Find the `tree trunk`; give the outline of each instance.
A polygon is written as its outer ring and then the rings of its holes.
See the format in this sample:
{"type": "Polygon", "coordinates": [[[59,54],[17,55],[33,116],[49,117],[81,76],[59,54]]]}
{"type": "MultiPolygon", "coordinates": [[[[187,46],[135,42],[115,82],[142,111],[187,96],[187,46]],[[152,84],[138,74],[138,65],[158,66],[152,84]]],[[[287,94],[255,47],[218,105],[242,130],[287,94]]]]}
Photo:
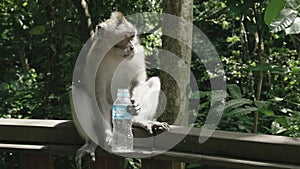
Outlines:
{"type": "MultiPolygon", "coordinates": [[[[188,126],[188,106],[187,89],[189,84],[190,78],[191,47],[192,39],[192,27],[180,21],[180,19],[176,20],[178,22],[167,23],[170,21],[168,16],[165,16],[163,23],[163,31],[162,42],[163,50],[166,52],[162,52],[161,60],[162,68],[167,72],[162,72],[160,76],[162,84],[162,90],[166,96],[167,100],[167,105],[166,110],[164,114],[159,120],[165,121],[171,124],[181,125],[188,126]],[[176,56],[175,58],[165,56],[169,53],[165,53],[170,52],[176,56]],[[169,74],[170,72],[174,75],[176,75],[176,80],[169,74]],[[172,37],[166,36],[166,34],[176,36],[176,38],[172,37]]],[[[178,1],[165,0],[163,4],[163,12],[169,14],[177,16],[191,23],[192,23],[193,13],[193,1],[187,0],[176,0],[178,1]]]]}
{"type": "MultiPolygon", "coordinates": [[[[192,45],[192,24],[188,24],[179,19],[183,19],[188,22],[192,23],[193,15],[193,0],[179,0],[175,1],[169,0],[163,0],[163,13],[174,15],[180,18],[170,22],[169,16],[164,16],[162,31],[163,32],[162,41],[163,51],[161,53],[161,66],[165,72],[161,72],[160,77],[162,85],[162,90],[166,96],[167,104],[164,114],[160,118],[161,121],[165,121],[170,124],[174,124],[184,126],[188,126],[189,107],[189,103],[187,95],[187,91],[190,80],[191,47],[192,45]],[[176,75],[175,80],[171,75],[176,75]],[[173,37],[167,36],[165,35],[173,35],[173,37]],[[172,55],[176,57],[167,57],[172,55]]],[[[184,169],[184,163],[176,162],[149,161],[143,160],[144,168],[151,169],[161,168],[168,169],[184,169]],[[154,165],[146,165],[148,164],[156,164],[154,165]]]]}
{"type": "MultiPolygon", "coordinates": [[[[257,22],[257,31],[255,34],[255,49],[254,53],[256,53],[259,64],[260,65],[264,65],[266,62],[265,55],[264,42],[264,33],[265,31],[263,26],[260,25],[264,25],[263,24],[262,15],[263,17],[262,7],[256,4],[255,5],[255,10],[254,10],[257,22]]],[[[261,96],[263,85],[263,84],[265,73],[263,70],[259,70],[257,78],[257,86],[255,96],[255,100],[257,100],[257,101],[261,100],[261,96]]],[[[254,120],[253,133],[257,133],[258,131],[259,117],[259,113],[257,110],[254,114],[254,120]]]]}
{"type": "Polygon", "coordinates": [[[82,42],[84,42],[90,37],[92,29],[91,17],[88,11],[88,8],[83,9],[85,8],[82,6],[82,2],[78,0],[73,0],[73,3],[76,8],[78,11],[79,16],[80,20],[80,30],[81,28],[80,34],[80,38],[82,42]],[[88,16],[87,14],[88,12],[88,16]]]}

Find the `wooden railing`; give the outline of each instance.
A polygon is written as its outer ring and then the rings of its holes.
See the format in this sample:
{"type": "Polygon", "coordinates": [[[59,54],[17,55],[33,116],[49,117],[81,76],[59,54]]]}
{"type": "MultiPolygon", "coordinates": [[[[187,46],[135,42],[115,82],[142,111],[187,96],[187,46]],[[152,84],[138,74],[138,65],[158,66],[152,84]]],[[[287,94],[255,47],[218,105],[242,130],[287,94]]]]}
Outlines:
{"type": "MultiPolygon", "coordinates": [[[[180,143],[170,150],[161,154],[152,157],[144,161],[142,168],[149,168],[150,163],[154,169],[156,160],[169,161],[174,161],[203,164],[215,168],[266,169],[300,169],[300,139],[278,136],[262,135],[239,133],[220,131],[215,131],[211,137],[205,142],[201,144],[198,142],[200,130],[193,127],[180,143]]],[[[54,169],[53,164],[52,155],[58,154],[63,155],[75,155],[76,150],[85,142],[80,138],[73,125],[72,121],[62,120],[32,120],[10,119],[0,119],[0,151],[11,152],[17,152],[21,154],[21,169],[54,169]]],[[[159,151],[160,146],[168,144],[168,140],[154,140],[150,144],[146,143],[136,142],[135,145],[141,149],[145,148],[145,151],[151,151],[146,147],[151,145],[153,151],[159,151]]],[[[172,126],[172,131],[166,133],[169,139],[183,135],[185,135],[186,127],[172,126]]],[[[99,148],[97,151],[97,162],[104,158],[107,160],[120,160],[121,158],[105,152],[99,148]]],[[[134,135],[148,135],[142,130],[134,129],[134,135]]],[[[105,166],[110,169],[118,168],[119,163],[114,166],[105,166]]],[[[96,162],[94,168],[98,167],[96,162]]]]}

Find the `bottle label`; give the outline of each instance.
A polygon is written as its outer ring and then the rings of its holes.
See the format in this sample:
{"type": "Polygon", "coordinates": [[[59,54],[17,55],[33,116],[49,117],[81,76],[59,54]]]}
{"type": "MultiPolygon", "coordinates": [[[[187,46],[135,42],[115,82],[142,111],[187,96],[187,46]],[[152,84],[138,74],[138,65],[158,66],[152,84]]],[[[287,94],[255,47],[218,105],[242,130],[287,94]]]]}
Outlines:
{"type": "Polygon", "coordinates": [[[132,117],[127,111],[127,104],[119,104],[117,105],[113,105],[112,108],[112,118],[115,119],[131,119],[132,117]]]}

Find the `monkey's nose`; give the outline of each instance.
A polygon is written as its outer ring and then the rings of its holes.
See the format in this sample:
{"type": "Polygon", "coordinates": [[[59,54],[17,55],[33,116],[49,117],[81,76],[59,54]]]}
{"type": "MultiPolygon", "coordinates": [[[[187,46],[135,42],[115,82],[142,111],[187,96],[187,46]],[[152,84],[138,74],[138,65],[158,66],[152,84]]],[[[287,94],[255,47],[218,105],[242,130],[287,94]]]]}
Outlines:
{"type": "Polygon", "coordinates": [[[135,34],[135,32],[128,32],[126,36],[128,36],[126,37],[131,39],[134,38],[135,34]]]}
{"type": "Polygon", "coordinates": [[[135,102],[133,98],[131,100],[130,98],[131,104],[135,104],[133,103],[135,102]]]}
{"type": "Polygon", "coordinates": [[[130,50],[134,50],[134,49],[133,45],[130,45],[130,50]]]}

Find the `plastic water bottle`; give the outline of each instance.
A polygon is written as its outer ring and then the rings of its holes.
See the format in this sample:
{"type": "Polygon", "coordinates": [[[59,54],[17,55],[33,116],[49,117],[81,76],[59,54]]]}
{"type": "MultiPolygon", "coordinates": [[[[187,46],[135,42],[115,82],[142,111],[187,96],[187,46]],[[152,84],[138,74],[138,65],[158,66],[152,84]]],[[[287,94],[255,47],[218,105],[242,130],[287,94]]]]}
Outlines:
{"type": "Polygon", "coordinates": [[[118,89],[117,96],[117,98],[114,103],[112,107],[112,112],[113,130],[112,151],[121,153],[124,152],[129,152],[133,151],[133,144],[132,123],[132,115],[127,111],[127,107],[132,102],[130,102],[128,89],[118,89]]]}

